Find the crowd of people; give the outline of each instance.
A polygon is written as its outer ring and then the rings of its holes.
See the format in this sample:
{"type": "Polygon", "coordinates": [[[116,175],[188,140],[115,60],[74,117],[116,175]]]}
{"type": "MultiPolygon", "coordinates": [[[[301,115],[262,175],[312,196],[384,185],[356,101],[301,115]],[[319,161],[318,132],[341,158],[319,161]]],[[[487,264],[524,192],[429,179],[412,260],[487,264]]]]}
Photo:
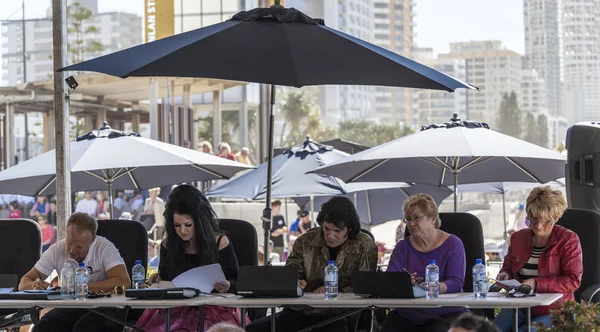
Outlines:
{"type": "MultiPolygon", "coordinates": [[[[308,293],[324,293],[324,270],[330,259],[338,267],[338,292],[353,293],[351,274],[356,271],[375,271],[378,263],[378,246],[368,234],[361,231],[360,221],[354,205],[348,198],[337,196],[323,204],[316,219],[316,227],[311,229],[307,211],[298,211],[298,219],[289,229],[279,216],[280,201],[273,201],[274,224],[272,231],[272,252],[276,255],[288,254],[285,265],[298,267],[298,284],[308,293]],[[282,252],[284,236],[290,233],[296,238],[289,252],[282,252]]],[[[580,286],[582,274],[582,255],[580,242],[576,234],[556,224],[567,206],[562,193],[547,187],[539,187],[532,190],[527,199],[526,211],[530,226],[513,234],[498,280],[515,279],[523,283],[519,290],[525,294],[544,293],[562,293],[562,298],[551,306],[540,306],[532,308],[532,321],[547,326],[551,324],[549,311],[574,298],[573,293],[580,286]]],[[[238,270],[238,263],[232,243],[224,232],[220,230],[217,217],[205,195],[193,185],[180,185],[173,189],[165,202],[163,215],[166,235],[160,246],[161,258],[157,273],[149,278],[149,282],[168,281],[195,267],[215,263],[220,264],[226,279],[214,285],[214,293],[235,293],[238,270]]],[[[387,272],[410,272],[413,283],[424,285],[425,267],[430,259],[435,259],[439,269],[439,294],[463,292],[465,272],[475,263],[466,261],[465,247],[459,238],[442,230],[437,205],[428,194],[416,194],[403,203],[406,227],[411,235],[399,240],[392,253],[387,272]]],[[[77,212],[68,219],[66,238],[51,246],[20,282],[19,289],[44,289],[50,284],[43,280],[54,270],[60,270],[65,262],[76,263],[82,262],[91,267],[90,290],[111,292],[116,286],[130,285],[129,276],[118,250],[106,239],[96,235],[97,220],[88,213],[77,212]]],[[[511,310],[501,310],[492,322],[469,313],[467,308],[458,307],[430,309],[395,309],[388,312],[383,322],[382,331],[512,331],[514,321],[511,310]]],[[[332,309],[301,307],[288,307],[271,317],[259,318],[245,327],[248,332],[270,331],[273,320],[280,331],[297,331],[348,312],[348,308],[332,309]]],[[[82,330],[120,331],[120,327],[104,317],[72,309],[55,309],[41,318],[33,331],[82,330]]],[[[137,325],[145,330],[153,331],[164,324],[160,311],[148,308],[137,325]]],[[[348,317],[330,323],[313,331],[348,331],[348,317]]],[[[122,319],[122,309],[110,309],[104,315],[122,319]]],[[[43,199],[30,211],[42,214],[46,211],[43,199]]],[[[526,321],[525,311],[519,311],[519,330],[524,329],[526,321]]],[[[199,315],[189,314],[186,319],[198,319],[199,315]]],[[[92,199],[86,192],[86,200],[92,199]]]]}
{"type": "MultiPolygon", "coordinates": [[[[232,153],[232,148],[227,142],[223,142],[218,145],[216,155],[220,157],[234,161],[236,161],[252,166],[249,147],[243,147],[235,154],[232,153]]],[[[199,150],[205,153],[212,154],[214,155],[213,148],[211,143],[207,141],[203,141],[199,143],[199,150]]]]}

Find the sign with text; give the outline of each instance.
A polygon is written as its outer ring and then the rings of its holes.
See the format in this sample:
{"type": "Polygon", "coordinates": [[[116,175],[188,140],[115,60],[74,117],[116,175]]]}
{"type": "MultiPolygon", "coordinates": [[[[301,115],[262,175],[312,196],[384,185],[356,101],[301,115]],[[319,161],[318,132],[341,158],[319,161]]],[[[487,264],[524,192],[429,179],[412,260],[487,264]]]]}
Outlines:
{"type": "Polygon", "coordinates": [[[144,41],[149,42],[166,37],[174,35],[174,0],[144,0],[144,41]]]}

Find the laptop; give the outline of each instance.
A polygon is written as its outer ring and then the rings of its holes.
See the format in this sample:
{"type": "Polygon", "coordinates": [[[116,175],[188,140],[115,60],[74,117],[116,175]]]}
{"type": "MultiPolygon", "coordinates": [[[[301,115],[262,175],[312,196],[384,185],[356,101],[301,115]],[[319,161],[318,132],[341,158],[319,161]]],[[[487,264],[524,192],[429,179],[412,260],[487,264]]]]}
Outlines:
{"type": "Polygon", "coordinates": [[[15,300],[61,300],[62,298],[61,293],[60,295],[60,290],[24,290],[26,291],[12,292],[8,294],[8,299],[15,300]]]}
{"type": "Polygon", "coordinates": [[[381,272],[357,271],[352,274],[352,281],[354,292],[357,296],[376,298],[418,298],[425,297],[426,293],[425,289],[420,286],[413,286],[411,280],[410,274],[403,272],[381,272]]]}
{"type": "Polygon", "coordinates": [[[299,297],[303,296],[303,290],[298,284],[298,268],[294,266],[241,266],[238,273],[237,290],[237,294],[246,297],[299,297]]]}
{"type": "Polygon", "coordinates": [[[175,299],[181,299],[192,298],[197,296],[201,293],[196,289],[192,288],[146,288],[144,289],[127,289],[125,292],[125,296],[129,298],[152,300],[175,299]]]}

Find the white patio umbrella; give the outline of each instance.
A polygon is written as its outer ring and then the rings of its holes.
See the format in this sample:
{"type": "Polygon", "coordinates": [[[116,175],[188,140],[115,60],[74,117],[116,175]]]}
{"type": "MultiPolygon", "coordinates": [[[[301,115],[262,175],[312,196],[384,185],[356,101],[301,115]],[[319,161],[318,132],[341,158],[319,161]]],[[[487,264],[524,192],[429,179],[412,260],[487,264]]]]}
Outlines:
{"type": "MultiPolygon", "coordinates": [[[[112,190],[144,189],[187,182],[229,178],[237,172],[251,168],[247,165],[190,149],[141,137],[137,134],[126,133],[114,130],[106,125],[98,131],[94,131],[82,136],[75,142],[70,143],[70,157],[71,183],[72,191],[108,190],[111,209],[112,213],[112,190]]],[[[54,194],[55,190],[56,169],[55,162],[55,150],[52,150],[0,172],[0,194],[20,194],[30,196],[54,194]]]]}
{"type": "MultiPolygon", "coordinates": [[[[321,167],[312,172],[335,176],[346,182],[376,182],[380,181],[418,183],[446,186],[473,183],[507,181],[544,183],[564,176],[565,156],[553,151],[491,130],[484,123],[461,121],[455,114],[451,122],[440,125],[424,126],[420,132],[391,141],[321,167]]],[[[454,192],[454,210],[458,206],[454,192]]]]}

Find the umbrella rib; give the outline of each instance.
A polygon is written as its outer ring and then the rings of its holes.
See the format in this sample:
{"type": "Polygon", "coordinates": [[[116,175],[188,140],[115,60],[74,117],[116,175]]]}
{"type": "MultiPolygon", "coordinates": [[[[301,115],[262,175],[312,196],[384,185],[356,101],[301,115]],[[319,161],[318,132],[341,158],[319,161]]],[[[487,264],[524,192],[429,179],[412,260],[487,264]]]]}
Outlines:
{"type": "MultiPolygon", "coordinates": [[[[100,176],[89,171],[83,171],[83,173],[101,180],[105,182],[106,182],[106,179],[100,176]]],[[[107,174],[102,170],[105,175],[107,174]]]]}
{"type": "Polygon", "coordinates": [[[195,164],[191,164],[191,166],[198,169],[206,172],[214,176],[218,177],[222,179],[227,179],[227,177],[222,174],[209,170],[199,165],[195,164]]]}
{"type": "Polygon", "coordinates": [[[54,177],[39,191],[37,195],[42,195],[43,192],[56,180],[56,176],[54,177]]]}
{"type": "Polygon", "coordinates": [[[132,169],[130,169],[125,173],[128,174],[136,189],[140,190],[139,186],[132,173],[131,172],[138,168],[136,167],[132,169]]]}
{"type": "Polygon", "coordinates": [[[527,175],[536,181],[536,182],[543,183],[540,179],[536,177],[530,172],[520,165],[513,160],[509,157],[505,157],[508,161],[518,168],[527,175]]]}
{"type": "Polygon", "coordinates": [[[476,158],[470,161],[464,165],[460,168],[461,171],[466,169],[477,164],[480,164],[492,158],[490,157],[485,157],[479,156],[481,157],[476,157],[476,158]]]}
{"type": "Polygon", "coordinates": [[[351,178],[346,182],[352,182],[358,179],[367,174],[373,170],[380,166],[389,160],[389,157],[388,159],[384,159],[377,163],[373,166],[361,172],[357,175],[351,178]]]}

